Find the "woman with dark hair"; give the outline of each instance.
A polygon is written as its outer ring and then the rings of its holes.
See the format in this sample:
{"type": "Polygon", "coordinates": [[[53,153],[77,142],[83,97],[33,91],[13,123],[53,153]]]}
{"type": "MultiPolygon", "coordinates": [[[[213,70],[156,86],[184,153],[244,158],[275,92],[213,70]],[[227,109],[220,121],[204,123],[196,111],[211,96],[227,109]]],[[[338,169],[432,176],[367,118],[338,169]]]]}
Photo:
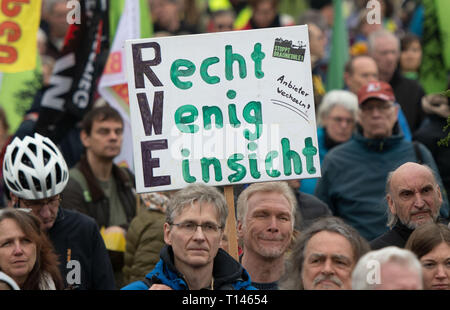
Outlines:
{"type": "Polygon", "coordinates": [[[28,209],[7,209],[0,210],[0,271],[12,278],[22,290],[54,290],[63,288],[63,282],[58,267],[59,262],[52,246],[45,233],[40,228],[40,222],[38,218],[31,214],[28,209]]]}
{"type": "Polygon", "coordinates": [[[412,251],[420,260],[422,267],[424,289],[431,290],[450,290],[450,228],[442,223],[431,223],[425,224],[416,228],[407,241],[405,248],[412,251]]]}
{"type": "Polygon", "coordinates": [[[400,57],[399,64],[400,70],[404,76],[410,79],[417,80],[419,77],[419,72],[422,61],[422,48],[421,43],[419,37],[411,33],[407,33],[401,38],[400,43],[400,57]]]}

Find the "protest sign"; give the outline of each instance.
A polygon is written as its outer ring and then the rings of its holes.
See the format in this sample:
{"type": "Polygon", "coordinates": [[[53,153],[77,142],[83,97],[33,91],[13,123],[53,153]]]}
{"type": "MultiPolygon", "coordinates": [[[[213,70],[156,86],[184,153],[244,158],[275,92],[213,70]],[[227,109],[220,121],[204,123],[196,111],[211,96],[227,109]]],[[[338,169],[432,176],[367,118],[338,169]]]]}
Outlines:
{"type": "Polygon", "coordinates": [[[197,182],[213,186],[319,177],[320,171],[307,25],[267,29],[130,40],[126,41],[127,78],[133,139],[133,148],[137,192],[146,192],[178,189],[197,182]]]}
{"type": "Polygon", "coordinates": [[[2,0],[0,10],[0,72],[5,72],[12,73],[32,70],[36,67],[37,34],[40,20],[41,0],[29,1],[14,1],[2,0]]]}

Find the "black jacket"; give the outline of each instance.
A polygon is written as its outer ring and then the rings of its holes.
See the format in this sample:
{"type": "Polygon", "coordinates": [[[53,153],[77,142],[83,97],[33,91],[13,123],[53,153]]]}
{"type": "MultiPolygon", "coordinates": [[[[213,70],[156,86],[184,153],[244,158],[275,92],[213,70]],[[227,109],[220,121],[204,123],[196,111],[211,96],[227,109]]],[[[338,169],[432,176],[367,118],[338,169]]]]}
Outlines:
{"type": "Polygon", "coordinates": [[[297,211],[301,211],[296,213],[295,228],[300,231],[304,229],[321,217],[333,215],[327,205],[323,201],[316,197],[312,195],[295,190],[295,194],[297,201],[297,211]],[[302,217],[299,220],[299,214],[302,217]]]}
{"type": "Polygon", "coordinates": [[[396,246],[403,249],[407,241],[413,230],[404,225],[398,220],[392,229],[375,239],[370,242],[370,247],[371,245],[372,250],[377,250],[385,247],[392,246],[396,246]]]}
{"type": "Polygon", "coordinates": [[[418,129],[424,117],[424,112],[421,105],[421,100],[425,93],[421,85],[417,81],[404,77],[398,69],[394,73],[394,74],[389,83],[392,86],[396,100],[399,104],[406,118],[411,132],[413,132],[418,129]]]}
{"type": "MultiPolygon", "coordinates": [[[[403,224],[398,220],[397,222],[391,230],[387,232],[375,239],[370,242],[370,247],[371,245],[372,250],[377,250],[385,247],[392,246],[396,246],[400,248],[404,248],[410,236],[414,230],[409,228],[403,224]]],[[[447,225],[448,221],[442,218],[438,218],[438,222],[447,225]]]]}
{"type": "Polygon", "coordinates": [[[56,220],[52,228],[48,231],[49,237],[59,257],[60,265],[59,267],[66,287],[87,290],[112,290],[116,288],[112,266],[105,246],[97,225],[93,219],[85,215],[78,212],[59,208],[56,220]]]}
{"type": "Polygon", "coordinates": [[[434,114],[432,115],[428,115],[425,119],[422,125],[414,134],[413,139],[421,142],[430,150],[438,167],[441,178],[448,196],[450,193],[450,147],[444,146],[446,145],[438,146],[438,141],[447,136],[449,130],[444,132],[443,129],[447,123],[447,119],[434,114]]]}

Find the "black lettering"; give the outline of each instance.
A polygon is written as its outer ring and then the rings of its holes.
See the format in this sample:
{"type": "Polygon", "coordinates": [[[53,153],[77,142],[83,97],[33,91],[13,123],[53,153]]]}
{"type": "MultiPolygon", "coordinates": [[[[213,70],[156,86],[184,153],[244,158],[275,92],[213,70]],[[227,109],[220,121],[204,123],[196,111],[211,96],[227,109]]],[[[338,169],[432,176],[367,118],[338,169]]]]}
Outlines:
{"type": "Polygon", "coordinates": [[[145,88],[144,75],[149,79],[153,86],[164,86],[153,71],[152,72],[151,66],[155,66],[161,64],[161,52],[160,45],[156,42],[148,42],[146,43],[132,44],[133,64],[134,68],[135,88],[145,88]],[[155,58],[151,60],[142,61],[142,54],[141,50],[146,48],[153,48],[155,53],[155,58]]]}
{"type": "Polygon", "coordinates": [[[167,185],[171,185],[171,179],[169,175],[159,176],[153,176],[153,168],[160,168],[159,158],[152,158],[151,152],[154,150],[163,150],[168,148],[167,139],[161,139],[159,140],[147,141],[141,142],[141,146],[142,158],[143,169],[144,185],[147,187],[151,187],[167,185]]]}
{"type": "Polygon", "coordinates": [[[151,112],[150,110],[146,94],[142,93],[137,94],[138,105],[139,105],[141,117],[143,123],[144,131],[146,136],[152,136],[152,128],[153,126],[156,136],[162,133],[163,104],[164,95],[164,91],[157,91],[154,93],[153,108],[151,112]]]}

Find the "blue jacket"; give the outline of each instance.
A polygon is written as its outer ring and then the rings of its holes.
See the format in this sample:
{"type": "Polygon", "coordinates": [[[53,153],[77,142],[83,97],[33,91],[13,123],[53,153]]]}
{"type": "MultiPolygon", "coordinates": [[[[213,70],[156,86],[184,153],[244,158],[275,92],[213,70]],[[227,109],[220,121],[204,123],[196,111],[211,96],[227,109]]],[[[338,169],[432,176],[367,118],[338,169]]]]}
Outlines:
{"type": "MultiPolygon", "coordinates": [[[[319,156],[321,167],[324,158],[326,154],[327,154],[329,150],[327,147],[325,142],[326,138],[326,133],[324,127],[318,127],[317,131],[317,135],[319,152],[319,156]]],[[[407,120],[400,106],[398,114],[398,123],[403,133],[404,138],[409,141],[412,141],[412,137],[407,120]]],[[[303,179],[301,182],[301,186],[300,191],[309,194],[314,194],[319,178],[312,178],[308,179],[303,179]]]]}
{"type": "MultiPolygon", "coordinates": [[[[367,139],[359,131],[347,142],[333,148],[324,159],[322,167],[322,177],[319,181],[315,192],[316,196],[327,204],[334,215],[339,217],[359,231],[362,236],[370,241],[387,231],[387,204],[384,199],[386,178],[389,172],[394,170],[406,162],[418,162],[412,143],[404,139],[403,134],[394,132],[393,136],[383,139],[367,139]]],[[[431,154],[425,146],[419,143],[419,148],[422,155],[423,163],[428,165],[436,172],[439,185],[443,188],[442,183],[438,170],[431,154]]],[[[444,197],[444,202],[440,210],[442,217],[447,218],[449,213],[448,200],[444,197]]]]}
{"type": "MultiPolygon", "coordinates": [[[[161,258],[153,270],[147,274],[144,281],[136,281],[122,288],[122,290],[148,290],[151,285],[156,284],[163,284],[168,286],[175,290],[189,290],[188,286],[182,274],[174,267],[173,251],[171,246],[165,245],[161,251],[160,256],[161,258]]],[[[224,250],[220,248],[214,260],[213,274],[215,290],[256,290],[251,284],[250,277],[246,270],[224,250]]]]}
{"type": "MultiPolygon", "coordinates": [[[[318,127],[317,131],[318,147],[320,164],[322,165],[323,160],[325,156],[328,152],[328,149],[325,144],[325,129],[322,127],[318,127]]],[[[319,178],[311,178],[307,179],[302,179],[301,181],[301,185],[300,190],[301,192],[313,195],[319,178]]]]}

